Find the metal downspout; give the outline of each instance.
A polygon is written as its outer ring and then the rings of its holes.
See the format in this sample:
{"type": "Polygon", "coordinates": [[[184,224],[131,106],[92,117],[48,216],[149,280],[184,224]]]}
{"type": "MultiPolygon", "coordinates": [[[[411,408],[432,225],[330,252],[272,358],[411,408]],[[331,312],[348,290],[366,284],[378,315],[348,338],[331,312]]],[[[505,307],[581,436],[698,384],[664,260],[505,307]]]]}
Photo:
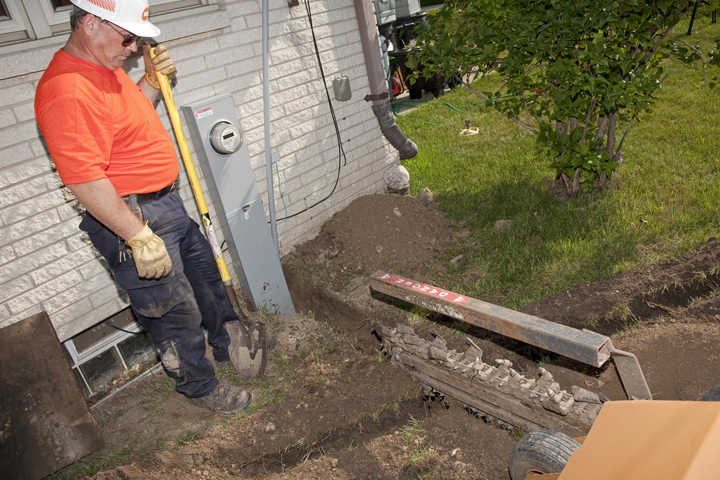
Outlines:
{"type": "Polygon", "coordinates": [[[370,90],[371,94],[365,97],[365,101],[371,101],[373,111],[378,120],[381,131],[387,140],[398,150],[401,160],[412,158],[417,155],[418,149],[416,144],[405,136],[395,123],[389,98],[388,87],[381,60],[377,29],[371,0],[355,0],[354,4],[362,43],[370,90]]]}
{"type": "Polygon", "coordinates": [[[262,5],[262,44],[263,66],[263,91],[264,113],[264,126],[266,169],[266,175],[268,194],[268,205],[272,238],[279,256],[279,243],[277,231],[275,208],[274,185],[272,172],[273,164],[272,159],[270,129],[269,76],[269,13],[268,0],[263,0],[262,5]]]}

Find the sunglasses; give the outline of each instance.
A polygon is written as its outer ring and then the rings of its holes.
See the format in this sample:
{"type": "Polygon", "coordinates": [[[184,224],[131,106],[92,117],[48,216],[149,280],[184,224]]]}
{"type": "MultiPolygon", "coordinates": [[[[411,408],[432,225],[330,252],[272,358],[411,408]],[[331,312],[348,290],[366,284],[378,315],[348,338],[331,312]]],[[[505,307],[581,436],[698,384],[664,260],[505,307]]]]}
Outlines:
{"type": "Polygon", "coordinates": [[[101,23],[105,24],[111,28],[116,32],[123,37],[123,41],[121,43],[122,47],[127,47],[134,43],[141,44],[144,38],[133,34],[126,35],[117,30],[111,23],[106,20],[100,19],[101,23]]]}

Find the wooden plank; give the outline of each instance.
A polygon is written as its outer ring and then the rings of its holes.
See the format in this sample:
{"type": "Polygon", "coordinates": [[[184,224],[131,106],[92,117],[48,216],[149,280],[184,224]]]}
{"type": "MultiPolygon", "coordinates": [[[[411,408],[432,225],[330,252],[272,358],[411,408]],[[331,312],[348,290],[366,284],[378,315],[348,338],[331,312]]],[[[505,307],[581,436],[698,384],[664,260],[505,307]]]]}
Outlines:
{"type": "Polygon", "coordinates": [[[58,339],[48,315],[43,312],[24,320],[0,329],[0,363],[2,370],[0,381],[0,473],[3,478],[19,480],[37,480],[51,474],[101,447],[104,443],[98,427],[87,406],[68,359],[58,339]]]}
{"type": "Polygon", "coordinates": [[[460,375],[453,375],[447,370],[412,355],[401,353],[399,357],[402,364],[415,370],[412,375],[419,381],[426,384],[463,402],[513,425],[531,430],[542,428],[552,429],[566,434],[572,437],[585,435],[589,429],[573,425],[563,420],[559,415],[547,411],[539,405],[532,405],[487,387],[480,382],[472,382],[468,379],[460,375]],[[524,423],[519,423],[519,418],[524,423]]]}
{"type": "Polygon", "coordinates": [[[377,271],[368,279],[372,289],[492,331],[597,367],[601,366],[610,358],[609,354],[600,351],[609,338],[603,335],[586,330],[579,330],[465,296],[444,289],[380,271],[377,271]]]}

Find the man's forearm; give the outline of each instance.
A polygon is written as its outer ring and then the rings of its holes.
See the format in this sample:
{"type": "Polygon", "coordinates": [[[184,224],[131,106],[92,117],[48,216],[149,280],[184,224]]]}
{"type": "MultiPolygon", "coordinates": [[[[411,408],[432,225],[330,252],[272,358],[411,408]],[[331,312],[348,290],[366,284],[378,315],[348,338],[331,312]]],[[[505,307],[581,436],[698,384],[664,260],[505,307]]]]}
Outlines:
{"type": "Polygon", "coordinates": [[[111,182],[107,178],[80,184],[66,185],[76,197],[94,217],[119,236],[126,240],[132,237],[143,227],[143,223],[133,214],[117,192],[111,182]]]}

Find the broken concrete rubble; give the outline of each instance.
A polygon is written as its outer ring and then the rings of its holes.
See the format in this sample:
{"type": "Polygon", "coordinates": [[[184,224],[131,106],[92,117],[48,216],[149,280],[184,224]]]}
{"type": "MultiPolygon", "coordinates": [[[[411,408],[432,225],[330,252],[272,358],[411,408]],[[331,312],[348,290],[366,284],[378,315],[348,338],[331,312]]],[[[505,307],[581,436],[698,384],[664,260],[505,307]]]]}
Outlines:
{"type": "Polygon", "coordinates": [[[473,344],[463,353],[447,348],[444,340],[438,336],[431,342],[416,335],[411,327],[400,324],[395,329],[377,325],[376,331],[382,338],[385,350],[390,353],[393,363],[409,372],[414,379],[432,389],[460,400],[471,411],[484,413],[501,421],[529,431],[541,428],[549,428],[574,436],[584,436],[596,418],[602,403],[598,394],[573,386],[570,394],[556,382],[550,372],[541,368],[539,379],[528,378],[516,371],[509,360],[498,359],[493,366],[482,361],[482,350],[473,344]]]}

